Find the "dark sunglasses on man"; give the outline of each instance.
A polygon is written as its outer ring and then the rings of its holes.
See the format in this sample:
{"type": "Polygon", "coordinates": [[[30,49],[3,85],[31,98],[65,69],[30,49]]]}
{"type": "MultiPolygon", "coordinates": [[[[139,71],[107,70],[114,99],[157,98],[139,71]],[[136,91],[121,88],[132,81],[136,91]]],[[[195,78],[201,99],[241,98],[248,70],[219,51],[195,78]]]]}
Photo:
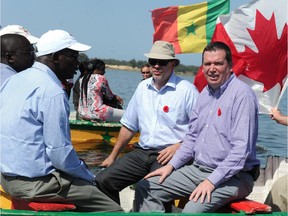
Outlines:
{"type": "Polygon", "coordinates": [[[148,60],[149,64],[153,66],[157,65],[162,66],[167,66],[167,65],[169,62],[174,61],[173,59],[167,60],[153,59],[149,58],[148,60]]]}

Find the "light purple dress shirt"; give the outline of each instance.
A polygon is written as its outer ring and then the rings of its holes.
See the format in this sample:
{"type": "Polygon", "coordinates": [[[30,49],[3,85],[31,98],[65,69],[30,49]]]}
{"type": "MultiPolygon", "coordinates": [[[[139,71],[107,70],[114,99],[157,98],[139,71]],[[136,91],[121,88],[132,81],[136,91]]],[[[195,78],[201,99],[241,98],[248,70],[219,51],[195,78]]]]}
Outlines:
{"type": "Polygon", "coordinates": [[[239,172],[251,170],[254,166],[261,163],[256,158],[256,144],[258,133],[258,103],[255,95],[251,88],[240,80],[233,74],[216,92],[208,86],[200,93],[199,98],[193,111],[189,132],[186,136],[181,146],[169,163],[176,169],[182,166],[193,158],[195,163],[215,169],[208,178],[215,186],[217,186],[239,172]]]}

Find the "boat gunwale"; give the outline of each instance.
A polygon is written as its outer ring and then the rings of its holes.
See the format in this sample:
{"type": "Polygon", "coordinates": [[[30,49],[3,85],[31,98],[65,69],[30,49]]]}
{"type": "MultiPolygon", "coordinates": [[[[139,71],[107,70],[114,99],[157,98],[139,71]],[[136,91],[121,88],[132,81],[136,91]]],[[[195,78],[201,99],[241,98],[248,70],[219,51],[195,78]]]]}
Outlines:
{"type": "Polygon", "coordinates": [[[95,122],[80,120],[69,120],[70,128],[70,129],[75,130],[82,130],[105,131],[118,132],[122,126],[122,124],[117,122],[95,122]]]}

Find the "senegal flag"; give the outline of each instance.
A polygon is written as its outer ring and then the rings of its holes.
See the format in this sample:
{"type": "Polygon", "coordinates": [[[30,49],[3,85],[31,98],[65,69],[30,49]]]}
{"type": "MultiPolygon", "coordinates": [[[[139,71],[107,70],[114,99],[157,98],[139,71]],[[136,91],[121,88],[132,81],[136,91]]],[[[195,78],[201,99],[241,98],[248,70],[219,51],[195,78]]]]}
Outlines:
{"type": "Polygon", "coordinates": [[[152,19],[155,32],[154,31],[153,41],[162,40],[169,42],[173,44],[175,49],[175,53],[197,53],[202,52],[204,47],[210,42],[215,29],[216,21],[219,15],[228,14],[230,6],[230,0],[212,0],[214,1],[205,2],[197,4],[186,6],[174,6],[163,8],[156,9],[152,11],[152,19]]]}

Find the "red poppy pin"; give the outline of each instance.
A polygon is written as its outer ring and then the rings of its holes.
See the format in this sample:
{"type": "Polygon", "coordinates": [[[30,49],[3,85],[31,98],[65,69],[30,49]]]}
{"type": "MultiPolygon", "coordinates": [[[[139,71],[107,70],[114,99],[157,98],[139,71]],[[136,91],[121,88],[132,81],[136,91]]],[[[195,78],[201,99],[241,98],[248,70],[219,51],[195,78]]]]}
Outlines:
{"type": "Polygon", "coordinates": [[[169,107],[168,106],[164,106],[163,109],[163,110],[165,113],[169,112],[169,107]]]}
{"type": "Polygon", "coordinates": [[[221,116],[221,110],[222,109],[218,108],[218,114],[217,112],[218,116],[221,116]]]}

